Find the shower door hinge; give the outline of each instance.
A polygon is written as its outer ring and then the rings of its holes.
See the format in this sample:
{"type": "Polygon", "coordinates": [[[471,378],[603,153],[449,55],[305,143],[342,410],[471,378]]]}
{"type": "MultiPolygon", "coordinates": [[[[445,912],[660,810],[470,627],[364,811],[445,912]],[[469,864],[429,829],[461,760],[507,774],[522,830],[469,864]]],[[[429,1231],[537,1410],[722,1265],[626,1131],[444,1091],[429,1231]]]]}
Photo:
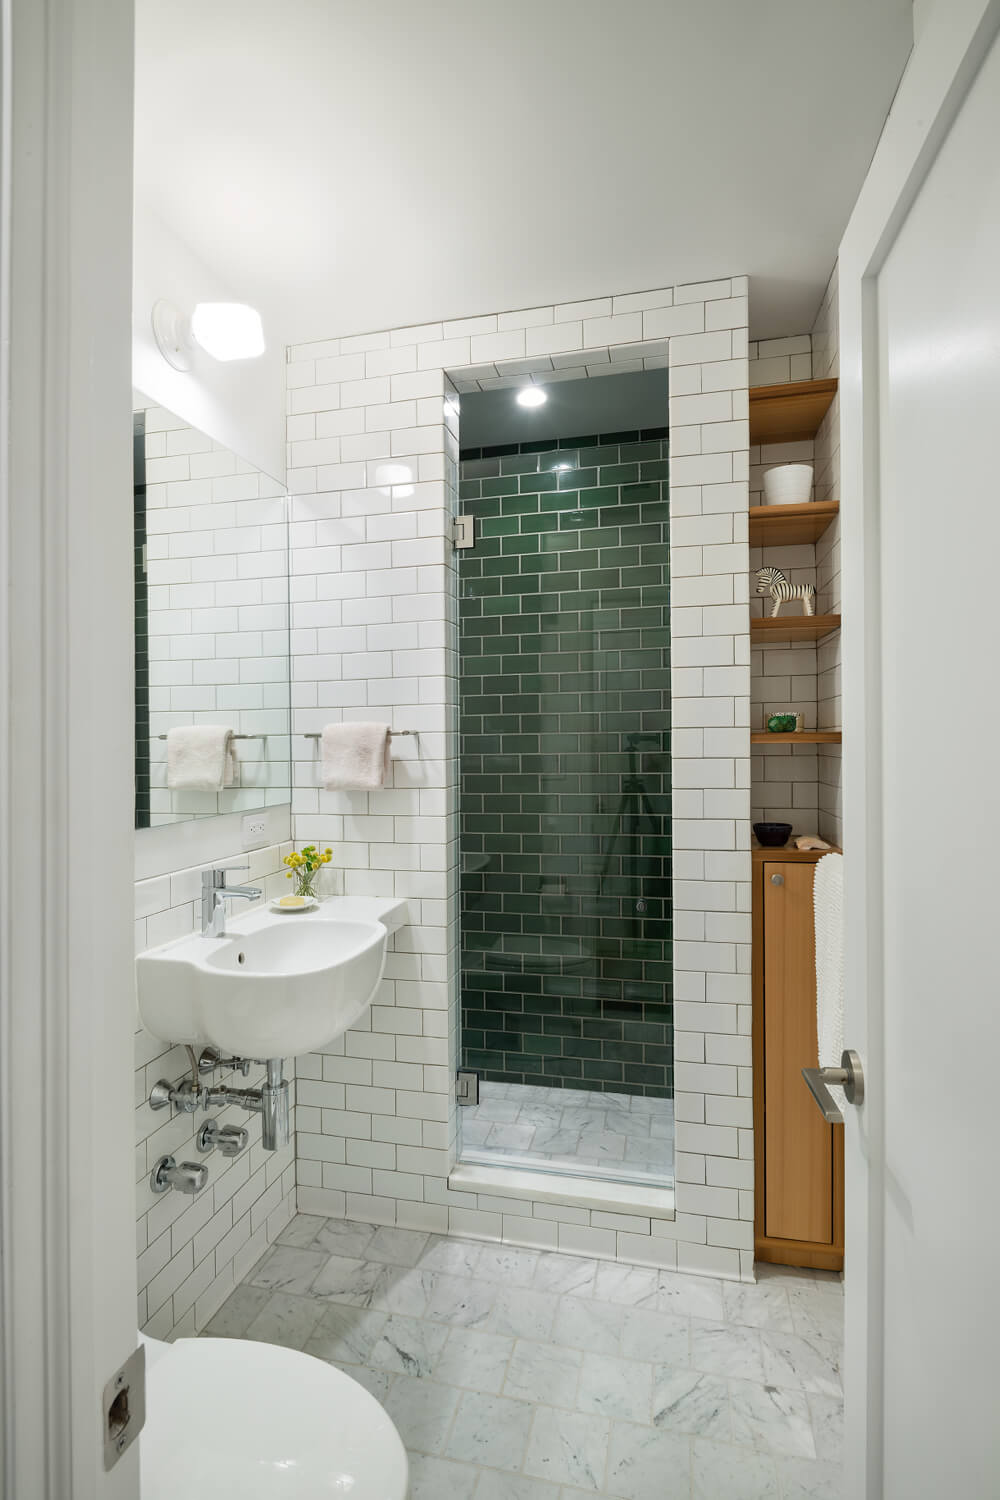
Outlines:
{"type": "Polygon", "coordinates": [[[140,1433],[144,1425],[146,1412],[146,1389],[145,1346],[141,1344],[105,1385],[101,1404],[105,1471],[109,1471],[140,1433]]]}
{"type": "Polygon", "coordinates": [[[475,521],[473,515],[461,515],[454,520],[453,527],[453,542],[456,549],[465,549],[472,548],[475,544],[475,521]]]}
{"type": "Polygon", "coordinates": [[[480,1075],[476,1070],[468,1069],[459,1069],[456,1078],[456,1096],[459,1106],[473,1106],[479,1104],[479,1091],[480,1075]]]}

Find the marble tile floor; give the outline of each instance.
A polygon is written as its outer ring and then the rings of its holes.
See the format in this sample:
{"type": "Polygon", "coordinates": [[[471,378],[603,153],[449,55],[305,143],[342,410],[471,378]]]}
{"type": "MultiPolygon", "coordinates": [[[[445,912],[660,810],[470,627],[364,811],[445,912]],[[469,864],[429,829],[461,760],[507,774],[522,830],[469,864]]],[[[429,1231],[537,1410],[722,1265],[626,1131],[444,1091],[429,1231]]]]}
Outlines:
{"type": "Polygon", "coordinates": [[[371,1391],[394,1419],[411,1457],[411,1500],[840,1500],[842,1286],[838,1277],[760,1267],[760,1281],[752,1285],[299,1214],[212,1319],[203,1334],[268,1341],[304,1350],[343,1369],[371,1391]]]}
{"type": "Polygon", "coordinates": [[[480,1086],[480,1103],[460,1110],[463,1160],[508,1165],[543,1167],[659,1186],[672,1182],[674,1158],[674,1115],[673,1100],[606,1092],[483,1081],[480,1086]]]}

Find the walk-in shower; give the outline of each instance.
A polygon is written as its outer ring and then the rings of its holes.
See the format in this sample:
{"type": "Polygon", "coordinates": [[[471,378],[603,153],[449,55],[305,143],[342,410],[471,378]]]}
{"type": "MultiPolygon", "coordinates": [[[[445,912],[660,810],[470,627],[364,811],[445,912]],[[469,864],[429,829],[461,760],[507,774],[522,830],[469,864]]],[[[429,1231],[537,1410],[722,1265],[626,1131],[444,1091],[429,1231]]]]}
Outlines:
{"type": "Polygon", "coordinates": [[[462,1159],[661,1185],[673,1176],[673,1109],[668,484],[666,371],[556,384],[544,406],[518,410],[513,389],[463,397],[460,510],[475,519],[475,546],[460,553],[462,917],[462,1062],[479,1075],[479,1104],[461,1109],[462,1159]]]}

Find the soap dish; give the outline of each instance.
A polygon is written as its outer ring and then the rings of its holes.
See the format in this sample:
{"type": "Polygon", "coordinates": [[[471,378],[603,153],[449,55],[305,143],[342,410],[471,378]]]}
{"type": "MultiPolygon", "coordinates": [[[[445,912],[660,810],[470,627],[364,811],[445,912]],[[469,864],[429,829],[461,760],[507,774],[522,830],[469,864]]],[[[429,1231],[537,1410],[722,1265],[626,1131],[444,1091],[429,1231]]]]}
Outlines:
{"type": "Polygon", "coordinates": [[[282,897],[273,899],[270,903],[271,910],[285,914],[298,913],[315,908],[318,904],[317,898],[310,896],[303,896],[287,895],[282,897]]]}

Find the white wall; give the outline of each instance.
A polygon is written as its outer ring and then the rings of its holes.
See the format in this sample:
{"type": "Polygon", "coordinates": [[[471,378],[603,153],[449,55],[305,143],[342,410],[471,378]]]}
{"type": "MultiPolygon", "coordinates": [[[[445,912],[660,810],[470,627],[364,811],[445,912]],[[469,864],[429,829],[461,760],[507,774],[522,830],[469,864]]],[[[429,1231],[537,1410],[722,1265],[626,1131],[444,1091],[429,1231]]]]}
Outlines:
{"type": "Polygon", "coordinates": [[[161,298],[171,302],[187,317],[199,301],[248,301],[191,250],[155,213],[140,195],[135,199],[133,289],[133,385],[147,397],[176,414],[278,481],[284,480],[284,349],[271,329],[264,328],[268,346],[262,358],[222,363],[195,348],[190,372],[176,371],[161,355],[152,332],[151,314],[154,303],[161,298]]]}
{"type": "Polygon", "coordinates": [[[293,500],[293,690],[296,840],[331,842],[347,892],[407,896],[413,924],[397,934],[382,990],[365,1020],[324,1052],[299,1061],[310,1090],[300,1099],[299,1205],[300,1209],[737,1277],[752,1275],[753,1164],[750,1034],[750,968],[747,281],[725,280],[312,343],[289,350],[289,467],[293,500]],[[448,1185],[458,1138],[453,1076],[458,1054],[456,572],[449,534],[456,503],[458,442],[456,418],[443,407],[452,385],[505,379],[520,371],[601,372],[663,358],[666,339],[670,374],[675,910],[676,1210],[621,1212],[448,1185]],[[373,794],[323,792],[317,785],[315,744],[299,737],[341,717],[382,719],[420,734],[395,744],[392,784],[373,794]]]}

